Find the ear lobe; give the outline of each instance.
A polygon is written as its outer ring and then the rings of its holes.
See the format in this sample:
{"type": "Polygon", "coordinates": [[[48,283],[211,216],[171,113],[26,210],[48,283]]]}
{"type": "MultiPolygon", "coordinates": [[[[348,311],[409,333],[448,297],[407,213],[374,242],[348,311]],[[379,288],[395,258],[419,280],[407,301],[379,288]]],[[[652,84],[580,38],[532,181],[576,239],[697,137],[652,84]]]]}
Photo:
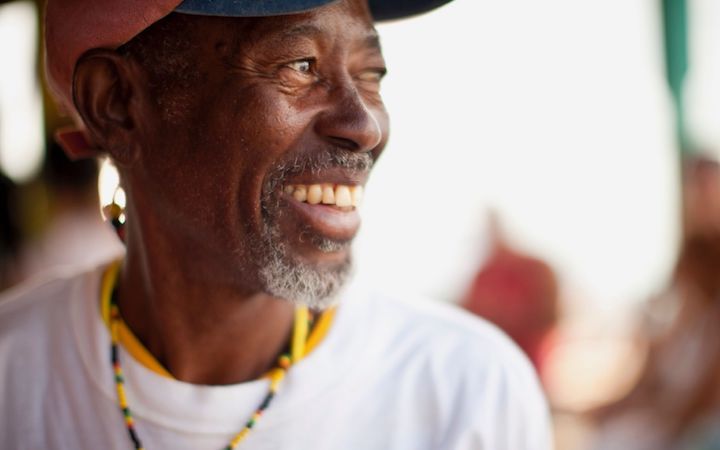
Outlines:
{"type": "Polygon", "coordinates": [[[101,149],[109,153],[120,166],[130,164],[135,158],[134,151],[135,145],[133,135],[136,130],[130,108],[132,93],[131,71],[128,67],[129,61],[112,50],[97,49],[84,54],[76,64],[73,82],[73,94],[75,106],[81,117],[94,144],[101,149]]]}

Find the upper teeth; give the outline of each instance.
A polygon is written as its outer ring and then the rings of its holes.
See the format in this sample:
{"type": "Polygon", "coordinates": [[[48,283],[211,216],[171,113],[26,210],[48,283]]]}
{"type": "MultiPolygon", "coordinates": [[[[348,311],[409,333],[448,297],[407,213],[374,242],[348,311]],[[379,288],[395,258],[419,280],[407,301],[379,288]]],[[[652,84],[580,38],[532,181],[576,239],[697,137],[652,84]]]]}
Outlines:
{"type": "Polygon", "coordinates": [[[340,207],[357,207],[361,204],[363,192],[363,187],[358,185],[325,184],[315,184],[305,185],[303,184],[289,185],[285,187],[285,193],[292,196],[295,200],[308,203],[314,205],[318,204],[333,205],[340,207]]]}

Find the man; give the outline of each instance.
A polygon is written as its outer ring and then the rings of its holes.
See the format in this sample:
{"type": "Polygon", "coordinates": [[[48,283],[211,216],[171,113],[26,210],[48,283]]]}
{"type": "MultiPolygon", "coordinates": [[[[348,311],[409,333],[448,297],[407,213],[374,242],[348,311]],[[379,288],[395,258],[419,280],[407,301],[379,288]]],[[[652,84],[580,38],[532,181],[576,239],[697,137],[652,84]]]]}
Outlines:
{"type": "Polygon", "coordinates": [[[448,309],[417,302],[409,304],[352,289],[341,291],[351,268],[350,243],[360,223],[356,207],[370,169],[386,145],[389,122],[378,91],[386,68],[372,20],[421,12],[443,2],[374,1],[372,11],[365,0],[249,1],[145,1],[49,0],[46,17],[47,59],[50,85],[84,130],[61,138],[68,152],[76,157],[106,154],[117,164],[128,200],[121,231],[127,249],[124,261],[77,274],[70,273],[18,290],[0,302],[0,438],[3,448],[95,448],[408,449],[549,449],[546,407],[527,361],[493,328],[448,309]]]}

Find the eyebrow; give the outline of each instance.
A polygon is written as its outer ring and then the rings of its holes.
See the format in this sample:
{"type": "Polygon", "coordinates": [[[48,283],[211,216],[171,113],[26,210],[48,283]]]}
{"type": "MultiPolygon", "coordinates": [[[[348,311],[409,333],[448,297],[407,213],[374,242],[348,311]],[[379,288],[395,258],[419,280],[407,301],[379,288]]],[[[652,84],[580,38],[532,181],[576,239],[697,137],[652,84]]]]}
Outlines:
{"type": "Polygon", "coordinates": [[[365,39],[365,46],[374,50],[382,51],[381,50],[380,37],[377,31],[373,27],[371,31],[365,39]]]}
{"type": "MultiPolygon", "coordinates": [[[[299,36],[317,36],[322,34],[323,32],[320,28],[312,24],[300,24],[289,28],[279,33],[279,38],[282,40],[299,36]]],[[[380,37],[376,29],[373,27],[368,32],[363,41],[364,46],[370,49],[381,51],[380,37]]]]}
{"type": "Polygon", "coordinates": [[[279,33],[281,38],[287,38],[299,36],[313,36],[318,35],[322,33],[320,29],[316,26],[311,24],[300,24],[285,30],[279,33]]]}

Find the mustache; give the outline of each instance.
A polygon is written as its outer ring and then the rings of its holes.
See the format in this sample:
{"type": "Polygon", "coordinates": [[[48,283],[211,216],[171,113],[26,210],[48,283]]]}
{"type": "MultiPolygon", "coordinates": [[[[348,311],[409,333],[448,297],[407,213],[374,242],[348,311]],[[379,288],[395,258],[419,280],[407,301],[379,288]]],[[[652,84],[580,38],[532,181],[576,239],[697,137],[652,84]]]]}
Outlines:
{"type": "Polygon", "coordinates": [[[324,170],[332,168],[340,168],[360,172],[367,172],[372,168],[374,161],[370,154],[365,152],[359,153],[343,150],[324,150],[305,156],[298,156],[286,163],[280,163],[276,169],[279,176],[283,179],[287,177],[301,173],[308,172],[315,174],[319,173],[324,170]]]}

